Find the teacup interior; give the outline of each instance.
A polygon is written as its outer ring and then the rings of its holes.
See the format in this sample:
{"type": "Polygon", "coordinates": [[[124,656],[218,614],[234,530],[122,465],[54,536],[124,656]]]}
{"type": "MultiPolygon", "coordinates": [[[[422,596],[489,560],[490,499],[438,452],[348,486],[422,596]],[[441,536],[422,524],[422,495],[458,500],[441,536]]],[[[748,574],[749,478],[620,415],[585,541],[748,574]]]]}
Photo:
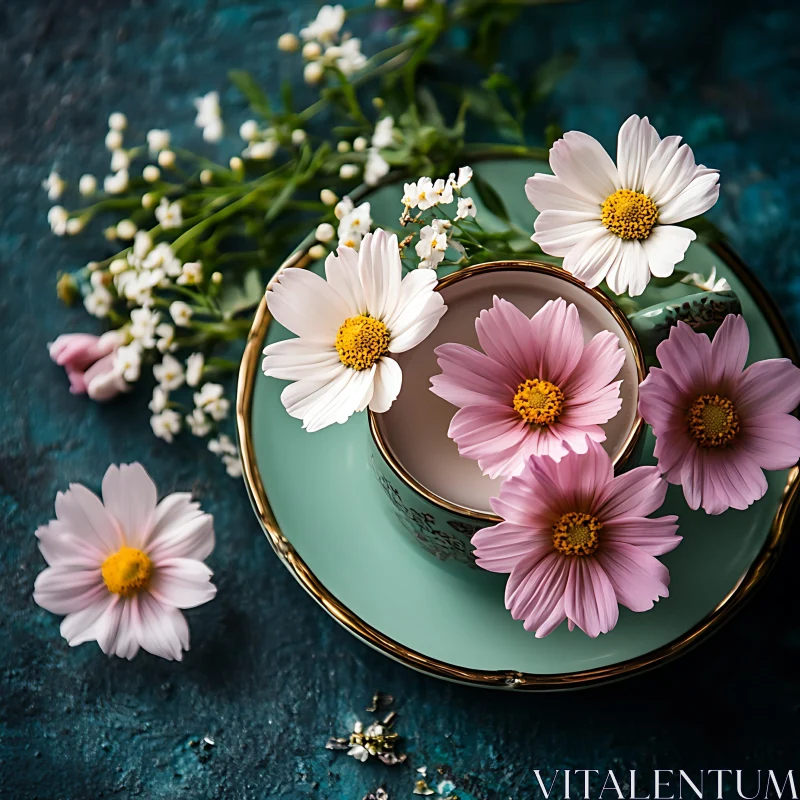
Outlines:
{"type": "Polygon", "coordinates": [[[501,481],[483,476],[477,462],[460,456],[456,445],[447,435],[449,424],[457,408],[430,392],[430,378],[440,372],[434,351],[441,343],[456,342],[480,349],[474,323],[481,311],[491,307],[495,295],[510,301],[530,317],[549,300],[560,297],[578,307],[586,342],[600,331],[608,330],[617,335],[627,357],[620,372],[622,407],[619,413],[604,426],[607,437],[604,448],[614,458],[623,451],[636,418],[638,375],[634,351],[621,326],[611,312],[581,287],[557,276],[518,269],[509,269],[475,274],[443,288],[442,294],[448,309],[435,331],[416,348],[395,356],[403,371],[403,385],[399,396],[389,411],[377,416],[377,426],[388,448],[403,468],[431,493],[463,507],[491,514],[489,498],[497,495],[501,481]]]}

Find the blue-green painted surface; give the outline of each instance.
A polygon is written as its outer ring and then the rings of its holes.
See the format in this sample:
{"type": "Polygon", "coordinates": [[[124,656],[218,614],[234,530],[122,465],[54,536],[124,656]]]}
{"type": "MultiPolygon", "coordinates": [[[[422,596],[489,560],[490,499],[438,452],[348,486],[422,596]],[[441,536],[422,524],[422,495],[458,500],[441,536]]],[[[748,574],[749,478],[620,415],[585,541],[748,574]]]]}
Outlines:
{"type": "MultiPolygon", "coordinates": [[[[246,114],[223,77],[227,68],[248,66],[265,84],[296,73],[272,45],[279,32],[298,29],[313,12],[308,0],[8,1],[1,8],[0,200],[0,506],[0,796],[12,798],[264,798],[357,800],[383,782],[393,798],[411,796],[414,769],[360,763],[322,748],[327,736],[345,732],[376,688],[393,693],[412,765],[442,766],[469,800],[535,798],[533,769],[778,768],[796,767],[800,652],[800,601],[795,573],[800,547],[793,535],[781,564],[749,606],[716,637],[671,666],[622,684],[568,695],[518,697],[448,685],[410,672],[354,640],[308,598],[266,546],[242,487],[222,476],[217,459],[190,440],[170,447],[149,436],[145,398],[141,393],[104,408],[68,394],[63,374],[49,363],[44,346],[61,331],[92,327],[82,311],[56,305],[51,289],[56,272],[98,257],[89,239],[65,242],[50,236],[40,183],[54,163],[75,178],[84,170],[104,175],[108,158],[101,145],[108,111],[124,110],[137,130],[169,126],[177,137],[199,142],[190,99],[202,91],[220,89],[226,114],[236,125],[246,114]],[[107,660],[93,644],[70,650],[58,635],[58,620],[31,602],[32,581],[42,566],[32,531],[51,516],[54,494],[72,479],[97,488],[108,462],[136,459],[150,468],[162,492],[192,487],[217,520],[218,546],[210,560],[220,592],[213,603],[189,613],[194,648],[179,665],[141,655],[133,663],[107,660]],[[215,746],[191,745],[210,733],[215,746]]],[[[534,23],[518,26],[516,47],[507,49],[508,68],[529,71],[552,51],[574,51],[576,64],[547,106],[566,128],[589,130],[611,146],[618,125],[629,113],[648,113],[663,134],[683,132],[703,163],[722,169],[722,196],[713,216],[774,295],[795,330],[800,319],[800,104],[799,9],[791,0],[719,4],[672,0],[607,0],[532,10],[534,23]]]]}

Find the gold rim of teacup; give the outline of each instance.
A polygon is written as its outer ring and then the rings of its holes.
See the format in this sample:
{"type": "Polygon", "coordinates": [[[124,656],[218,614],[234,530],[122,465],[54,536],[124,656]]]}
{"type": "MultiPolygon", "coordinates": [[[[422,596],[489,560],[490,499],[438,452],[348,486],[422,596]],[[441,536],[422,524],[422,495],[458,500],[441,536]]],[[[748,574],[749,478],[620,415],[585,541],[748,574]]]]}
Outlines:
{"type": "MultiPolygon", "coordinates": [[[[444,277],[437,282],[436,290],[441,291],[457,283],[477,276],[499,271],[524,271],[554,277],[576,287],[601,304],[617,321],[631,347],[640,383],[644,380],[646,373],[645,360],[641,346],[627,317],[615,302],[599,290],[588,287],[581,281],[562,269],[548,264],[532,261],[499,261],[479,264],[467,267],[444,277]]],[[[455,503],[429,490],[406,469],[391,449],[381,428],[378,413],[368,410],[369,428],[374,443],[384,460],[398,477],[412,490],[437,507],[451,513],[493,524],[501,522],[499,516],[455,503]]],[[[644,423],[639,413],[637,404],[634,420],[623,445],[613,460],[615,470],[625,464],[633,452],[644,430],[644,423]]]]}

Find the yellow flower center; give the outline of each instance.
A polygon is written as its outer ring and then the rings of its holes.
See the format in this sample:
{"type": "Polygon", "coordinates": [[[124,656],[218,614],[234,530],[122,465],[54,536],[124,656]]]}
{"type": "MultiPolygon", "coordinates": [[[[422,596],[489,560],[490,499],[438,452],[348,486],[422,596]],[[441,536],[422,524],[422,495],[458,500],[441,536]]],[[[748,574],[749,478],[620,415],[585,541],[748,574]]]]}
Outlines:
{"type": "Polygon", "coordinates": [[[601,206],[603,226],[619,237],[626,240],[637,239],[646,239],[650,234],[658,219],[658,208],[651,198],[644,194],[627,189],[620,189],[605,199],[601,206]]]}
{"type": "Polygon", "coordinates": [[[370,367],[389,351],[390,333],[385,324],[379,320],[365,315],[360,315],[345,320],[337,334],[335,346],[341,362],[345,365],[356,370],[363,370],[370,367]]]}
{"type": "Polygon", "coordinates": [[[138,549],[123,546],[119,551],[106,558],[101,567],[102,577],[109,591],[127,598],[148,587],[152,574],[152,563],[150,559],[145,553],[138,549]]]}
{"type": "Polygon", "coordinates": [[[529,379],[519,385],[513,400],[513,407],[526,423],[538,425],[549,425],[557,420],[563,409],[564,396],[562,391],[555,385],[548,381],[536,379],[529,379]]]}
{"type": "Polygon", "coordinates": [[[740,429],[739,417],[731,400],[719,395],[704,394],[695,400],[688,412],[688,426],[690,435],[694,438],[701,447],[714,448],[727,445],[733,441],[738,434],[740,429]]]}
{"type": "Polygon", "coordinates": [[[595,517],[589,514],[578,512],[568,512],[561,517],[558,522],[553,525],[553,544],[556,550],[565,555],[590,555],[596,551],[599,546],[599,532],[603,524],[595,517]]]}

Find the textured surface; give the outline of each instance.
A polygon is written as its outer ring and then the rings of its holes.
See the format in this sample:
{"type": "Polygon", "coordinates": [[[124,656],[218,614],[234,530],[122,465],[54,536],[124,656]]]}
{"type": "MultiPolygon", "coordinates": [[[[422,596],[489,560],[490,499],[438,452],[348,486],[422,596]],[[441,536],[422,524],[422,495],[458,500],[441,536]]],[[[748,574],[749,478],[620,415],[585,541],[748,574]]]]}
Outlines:
{"type": "MultiPolygon", "coordinates": [[[[407,766],[364,765],[321,748],[329,735],[346,731],[377,688],[393,693],[411,762],[449,771],[464,798],[531,797],[534,768],[784,768],[793,766],[800,697],[796,666],[800,650],[795,572],[800,546],[792,540],[782,564],[746,610],[716,637],[672,666],[615,686],[568,695],[517,697],[450,686],[416,675],[365,648],[336,625],[301,591],[264,543],[241,486],[222,475],[217,459],[187,440],[172,448],[150,437],[144,397],[138,393],[102,409],[67,393],[65,378],[47,359],[45,345],[61,331],[88,327],[84,312],[57,306],[51,288],[57,271],[96,257],[90,238],[64,242],[50,236],[45,220],[47,201],[38,185],[54,163],[75,179],[83,170],[103,174],[108,158],[102,147],[107,112],[122,109],[138,131],[160,125],[196,142],[190,98],[201,91],[221,89],[224,109],[236,123],[245,113],[225,86],[225,69],[245,65],[266,83],[289,71],[288,60],[276,58],[273,39],[313,14],[311,2],[88,0],[83,3],[7,2],[0,11],[2,85],[0,234],[0,375],[0,584],[3,588],[0,718],[0,797],[359,798],[384,782],[393,797],[410,796],[415,773],[407,766]],[[58,619],[33,605],[30,589],[41,565],[32,530],[51,516],[54,494],[73,479],[96,489],[108,462],[137,459],[146,464],[163,492],[192,487],[216,518],[219,545],[210,560],[220,590],[216,601],[189,614],[194,646],[180,665],[142,655],[131,663],[106,659],[94,644],[70,650],[58,634],[58,619]],[[208,733],[215,745],[192,745],[208,733]]],[[[620,121],[631,112],[649,113],[662,133],[683,132],[705,164],[723,169],[723,194],[714,216],[773,293],[793,326],[800,322],[798,160],[800,65],[800,11],[787,3],[729,4],[723,19],[712,3],[613,1],[537,11],[537,28],[519,29],[520,47],[514,61],[527,70],[532,36],[547,49],[576,51],[576,64],[551,101],[564,126],[590,130],[609,144],[620,121]]]]}

